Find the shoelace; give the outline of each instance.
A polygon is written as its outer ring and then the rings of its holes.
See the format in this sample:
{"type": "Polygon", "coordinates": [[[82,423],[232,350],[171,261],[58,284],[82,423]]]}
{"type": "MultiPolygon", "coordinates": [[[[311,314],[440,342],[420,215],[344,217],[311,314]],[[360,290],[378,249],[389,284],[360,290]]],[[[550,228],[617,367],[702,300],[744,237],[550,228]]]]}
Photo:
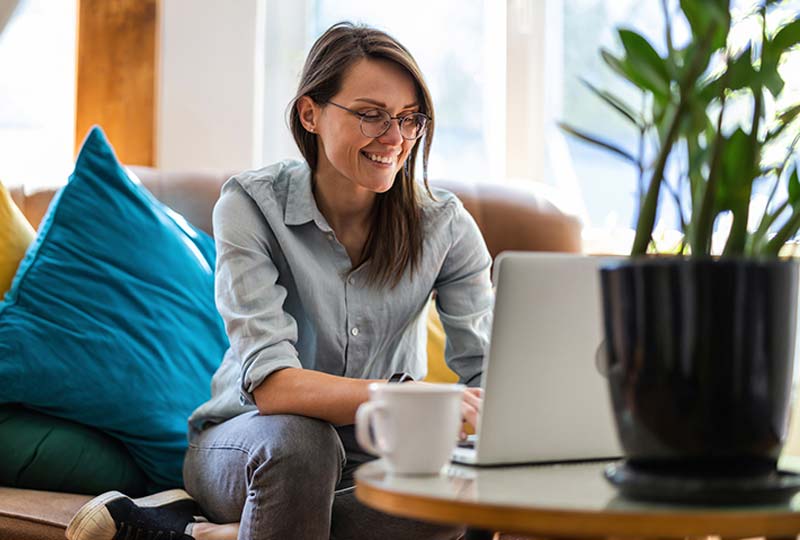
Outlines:
{"type": "Polygon", "coordinates": [[[178,540],[179,537],[175,531],[155,530],[142,529],[132,524],[121,521],[118,532],[114,535],[113,540],[178,540]]]}

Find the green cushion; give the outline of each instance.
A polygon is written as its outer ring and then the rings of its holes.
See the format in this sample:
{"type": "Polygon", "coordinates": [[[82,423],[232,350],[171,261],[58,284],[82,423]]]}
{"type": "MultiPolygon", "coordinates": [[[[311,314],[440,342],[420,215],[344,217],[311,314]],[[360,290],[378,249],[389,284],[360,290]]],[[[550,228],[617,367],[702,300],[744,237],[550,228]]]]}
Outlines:
{"type": "Polygon", "coordinates": [[[122,443],[98,430],[76,423],[29,410],[18,405],[0,405],[0,439],[3,447],[0,462],[0,485],[20,488],[67,492],[93,495],[112,490],[117,490],[136,497],[146,492],[146,477],[130,456],[122,443]]]}

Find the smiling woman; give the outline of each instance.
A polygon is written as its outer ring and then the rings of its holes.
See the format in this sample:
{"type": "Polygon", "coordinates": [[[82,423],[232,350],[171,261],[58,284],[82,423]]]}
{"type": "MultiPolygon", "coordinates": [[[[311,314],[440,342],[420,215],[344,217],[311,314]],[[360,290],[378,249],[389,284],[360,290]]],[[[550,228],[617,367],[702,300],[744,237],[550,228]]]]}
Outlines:
{"type": "Polygon", "coordinates": [[[411,137],[404,136],[400,126],[407,123],[405,118],[423,116],[428,135],[423,148],[423,177],[427,187],[427,162],[433,130],[433,108],[429,93],[419,70],[412,58],[401,49],[394,50],[384,44],[372,47],[367,54],[352,47],[352,39],[343,26],[339,31],[328,31],[328,42],[320,40],[311,51],[290,117],[290,124],[296,142],[310,167],[316,170],[316,193],[322,214],[329,214],[332,208],[348,208],[347,212],[340,216],[333,212],[331,225],[338,234],[356,268],[364,260],[384,261],[369,267],[369,280],[398,283],[408,266],[414,272],[420,257],[422,235],[414,175],[418,141],[425,131],[412,129],[411,137]],[[373,228],[366,225],[372,220],[377,193],[387,193],[379,202],[384,219],[376,220],[373,228]],[[395,126],[392,117],[400,118],[395,126]]]}
{"type": "Polygon", "coordinates": [[[427,166],[434,126],[434,107],[423,76],[411,54],[390,35],[367,26],[339,23],[326,30],[310,50],[290,111],[290,128],[304,160],[287,160],[233,176],[223,187],[212,217],[217,254],[215,277],[216,304],[224,321],[231,346],[211,383],[212,397],[189,417],[191,443],[184,465],[185,492],[171,492],[138,504],[116,492],[98,497],[81,509],[68,529],[69,540],[104,538],[103,530],[123,536],[218,538],[456,538],[462,530],[397,518],[368,509],[354,497],[353,472],[361,464],[374,458],[355,441],[353,425],[357,408],[368,400],[370,383],[421,380],[426,376],[426,307],[436,291],[436,307],[447,338],[446,363],[460,378],[461,418],[474,427],[481,407],[481,372],[491,321],[492,291],[489,276],[491,258],[476,223],[453,193],[427,186],[427,166]],[[212,523],[196,523],[192,497],[212,523]],[[422,182],[415,180],[420,149],[422,182]]]}

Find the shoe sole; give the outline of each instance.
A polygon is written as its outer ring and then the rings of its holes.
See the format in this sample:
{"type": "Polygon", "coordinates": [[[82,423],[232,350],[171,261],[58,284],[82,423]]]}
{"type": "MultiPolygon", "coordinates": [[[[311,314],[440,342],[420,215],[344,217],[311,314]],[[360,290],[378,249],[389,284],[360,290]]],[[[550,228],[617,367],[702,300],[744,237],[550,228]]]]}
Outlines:
{"type": "MultiPolygon", "coordinates": [[[[66,531],[66,539],[71,540],[112,540],[117,531],[116,525],[106,506],[111,501],[122,498],[129,498],[118,491],[110,491],[94,498],[81,507],[69,522],[66,531]]],[[[155,507],[182,500],[192,500],[191,496],[181,488],[167,491],[132,500],[138,507],[155,507]]]]}

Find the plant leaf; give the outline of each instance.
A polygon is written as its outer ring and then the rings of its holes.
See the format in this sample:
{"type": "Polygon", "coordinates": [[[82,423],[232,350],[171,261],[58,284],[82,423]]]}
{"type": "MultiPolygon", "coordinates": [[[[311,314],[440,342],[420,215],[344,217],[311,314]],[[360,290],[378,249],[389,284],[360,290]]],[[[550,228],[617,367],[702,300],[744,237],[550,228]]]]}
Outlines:
{"type": "Polygon", "coordinates": [[[773,52],[777,52],[778,56],[792,47],[800,43],[800,18],[798,18],[782,27],[771,41],[769,47],[773,52]]]}
{"type": "Polygon", "coordinates": [[[763,46],[762,63],[760,71],[763,84],[767,87],[774,97],[777,97],[781,92],[784,86],[784,82],[778,71],[781,55],[789,49],[800,43],[800,18],[796,18],[795,20],[782,27],[773,38],[765,41],[763,46]]]}
{"type": "Polygon", "coordinates": [[[785,84],[785,83],[778,70],[778,65],[779,57],[773,57],[765,52],[763,56],[759,76],[760,82],[768,89],[773,96],[777,98],[780,94],[785,84]]]}
{"type": "Polygon", "coordinates": [[[615,72],[640,89],[653,93],[655,103],[663,106],[669,101],[668,96],[662,92],[654,93],[647,82],[641,76],[636,70],[632,69],[626,58],[619,58],[609,51],[605,49],[601,49],[601,56],[605,63],[615,72]]]}
{"type": "Polygon", "coordinates": [[[661,58],[646,38],[632,30],[620,29],[618,33],[626,53],[625,60],[628,66],[636,75],[645,88],[657,95],[668,96],[670,89],[670,76],[664,59],[661,58]]]}
{"type": "Polygon", "coordinates": [[[800,113],[800,102],[779,113],[778,116],[779,121],[785,124],[792,122],[800,113]]]}
{"type": "Polygon", "coordinates": [[[725,142],[722,157],[722,165],[716,200],[718,210],[730,210],[735,212],[745,207],[749,204],[753,179],[759,174],[759,170],[754,166],[753,149],[751,144],[750,137],[739,127],[725,142]]]}
{"type": "Polygon", "coordinates": [[[577,129],[562,122],[557,123],[561,129],[570,134],[584,141],[601,147],[617,155],[634,164],[639,164],[632,154],[609,142],[603,140],[594,136],[589,135],[577,129]]]}
{"type": "Polygon", "coordinates": [[[800,210],[800,178],[798,178],[798,168],[796,165],[788,179],[788,196],[789,202],[795,210],[800,210]]]}
{"type": "Polygon", "coordinates": [[[729,0],[680,0],[680,6],[690,24],[695,41],[699,42],[711,36],[710,50],[714,51],[725,46],[730,25],[729,0]]]}
{"type": "Polygon", "coordinates": [[[581,78],[581,82],[593,93],[625,117],[636,126],[640,128],[642,127],[644,123],[637,112],[631,108],[620,98],[619,98],[607,91],[599,89],[589,82],[588,80],[581,78]]]}

